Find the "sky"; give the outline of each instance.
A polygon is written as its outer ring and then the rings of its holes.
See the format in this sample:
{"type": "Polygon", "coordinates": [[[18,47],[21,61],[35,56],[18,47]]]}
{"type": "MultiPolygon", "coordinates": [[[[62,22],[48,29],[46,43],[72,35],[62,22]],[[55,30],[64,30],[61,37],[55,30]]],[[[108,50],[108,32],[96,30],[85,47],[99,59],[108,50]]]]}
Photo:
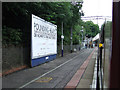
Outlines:
{"type": "MultiPolygon", "coordinates": [[[[112,0],[83,0],[83,5],[82,9],[85,15],[84,14],[85,17],[90,16],[111,16],[111,20],[106,19],[106,22],[107,21],[111,21],[112,19],[112,0]]],[[[103,20],[99,19],[98,21],[96,20],[92,20],[95,24],[99,23],[98,24],[100,28],[101,26],[104,22],[105,20],[101,19],[103,20]]]]}

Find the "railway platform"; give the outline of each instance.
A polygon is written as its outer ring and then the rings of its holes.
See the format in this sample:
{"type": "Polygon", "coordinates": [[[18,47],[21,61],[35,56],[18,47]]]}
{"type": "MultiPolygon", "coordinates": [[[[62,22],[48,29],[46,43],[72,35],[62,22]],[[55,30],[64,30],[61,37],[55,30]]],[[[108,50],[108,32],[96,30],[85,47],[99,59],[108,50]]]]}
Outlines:
{"type": "Polygon", "coordinates": [[[75,52],[68,55],[63,56],[65,57],[55,59],[55,60],[49,62],[36,67],[23,70],[20,71],[6,76],[2,78],[2,82],[3,90],[14,89],[23,89],[23,90],[27,88],[28,89],[32,89],[34,88],[39,90],[44,88],[45,89],[50,89],[57,88],[62,89],[66,89],[73,88],[71,89],[87,88],[91,88],[92,86],[93,79],[94,73],[95,60],[96,60],[97,49],[96,47],[94,48],[82,49],[81,51],[75,52]]]}
{"type": "Polygon", "coordinates": [[[96,65],[97,48],[94,49],[94,50],[89,56],[79,69],[77,71],[70,81],[68,83],[65,88],[73,88],[77,90],[79,90],[81,88],[82,89],[87,88],[88,89],[97,87],[96,86],[96,82],[95,81],[97,76],[94,76],[97,74],[93,74],[97,71],[95,71],[96,67],[95,63],[96,65]]]}

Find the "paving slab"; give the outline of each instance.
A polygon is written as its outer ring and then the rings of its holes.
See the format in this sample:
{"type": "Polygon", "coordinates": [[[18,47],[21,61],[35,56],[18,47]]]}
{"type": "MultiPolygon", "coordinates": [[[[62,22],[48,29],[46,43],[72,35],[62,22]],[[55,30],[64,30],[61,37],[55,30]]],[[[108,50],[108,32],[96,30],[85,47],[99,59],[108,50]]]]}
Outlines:
{"type": "Polygon", "coordinates": [[[81,66],[72,78],[65,87],[65,89],[70,88],[76,89],[77,87],[77,89],[80,88],[85,88],[83,87],[89,88],[92,83],[92,80],[94,68],[95,58],[94,57],[94,53],[96,50],[96,48],[94,48],[94,49],[88,57],[81,66]]]}
{"type": "Polygon", "coordinates": [[[92,56],[85,71],[81,79],[80,80],[78,85],[77,86],[76,90],[82,88],[89,88],[90,89],[92,84],[94,72],[95,63],[96,57],[95,59],[96,55],[97,49],[96,50],[92,56]]]}

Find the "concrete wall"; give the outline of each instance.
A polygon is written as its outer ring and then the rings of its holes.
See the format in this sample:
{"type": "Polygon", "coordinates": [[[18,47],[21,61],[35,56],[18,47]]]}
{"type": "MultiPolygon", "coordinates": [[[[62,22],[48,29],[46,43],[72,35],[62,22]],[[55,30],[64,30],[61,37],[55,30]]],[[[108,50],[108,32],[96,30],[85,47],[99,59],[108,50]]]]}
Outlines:
{"type": "MultiPolygon", "coordinates": [[[[2,50],[2,72],[6,72],[6,71],[14,69],[20,67],[27,65],[29,68],[30,66],[30,58],[31,60],[30,56],[31,58],[30,53],[30,48],[26,47],[14,46],[8,46],[10,47],[5,48],[7,47],[3,47],[2,50]]],[[[66,54],[70,53],[70,45],[64,45],[64,54],[66,54]]],[[[61,46],[58,46],[57,49],[58,55],[57,53],[57,58],[61,56],[61,46]]],[[[72,49],[73,47],[73,49],[76,48],[77,50],[78,51],[79,51],[79,47],[81,46],[78,45],[73,45],[72,49]]]]}
{"type": "Polygon", "coordinates": [[[14,68],[26,65],[29,65],[30,58],[29,51],[28,53],[29,49],[27,48],[19,47],[11,46],[6,48],[4,48],[6,47],[2,48],[2,68],[3,72],[14,68]]]}
{"type": "MultiPolygon", "coordinates": [[[[64,45],[63,48],[64,54],[70,53],[71,51],[71,46],[69,45],[64,45]]],[[[61,48],[63,47],[59,46],[57,48],[57,53],[58,57],[61,56],[61,48]]],[[[75,47],[77,51],[79,51],[80,45],[72,45],[72,48],[73,52],[75,47]]]]}

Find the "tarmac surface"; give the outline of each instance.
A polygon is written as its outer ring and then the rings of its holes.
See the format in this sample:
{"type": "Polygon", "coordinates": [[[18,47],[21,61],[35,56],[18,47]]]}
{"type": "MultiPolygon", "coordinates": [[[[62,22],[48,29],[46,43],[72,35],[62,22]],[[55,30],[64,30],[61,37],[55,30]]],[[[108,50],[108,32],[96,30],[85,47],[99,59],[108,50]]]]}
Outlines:
{"type": "MultiPolygon", "coordinates": [[[[94,49],[95,48],[89,49],[89,48],[87,49],[83,49],[77,52],[73,52],[73,53],[66,55],[63,57],[58,58],[54,60],[40,65],[35,67],[22,70],[11,74],[3,77],[2,80],[2,87],[5,88],[64,88],[69,82],[75,74],[83,64],[88,57],[94,49]]],[[[85,81],[84,77],[85,73],[82,78],[77,87],[78,88],[85,88],[80,86],[81,81],[85,81]]],[[[94,61],[91,60],[88,66],[92,68],[94,67],[94,61]]],[[[89,76],[91,76],[90,80],[91,83],[92,79],[93,70],[92,72],[91,70],[91,75],[89,73],[89,76]]],[[[90,72],[91,69],[88,68],[89,70],[86,69],[87,72],[85,72],[87,76],[87,74],[88,70],[90,72]]]]}

